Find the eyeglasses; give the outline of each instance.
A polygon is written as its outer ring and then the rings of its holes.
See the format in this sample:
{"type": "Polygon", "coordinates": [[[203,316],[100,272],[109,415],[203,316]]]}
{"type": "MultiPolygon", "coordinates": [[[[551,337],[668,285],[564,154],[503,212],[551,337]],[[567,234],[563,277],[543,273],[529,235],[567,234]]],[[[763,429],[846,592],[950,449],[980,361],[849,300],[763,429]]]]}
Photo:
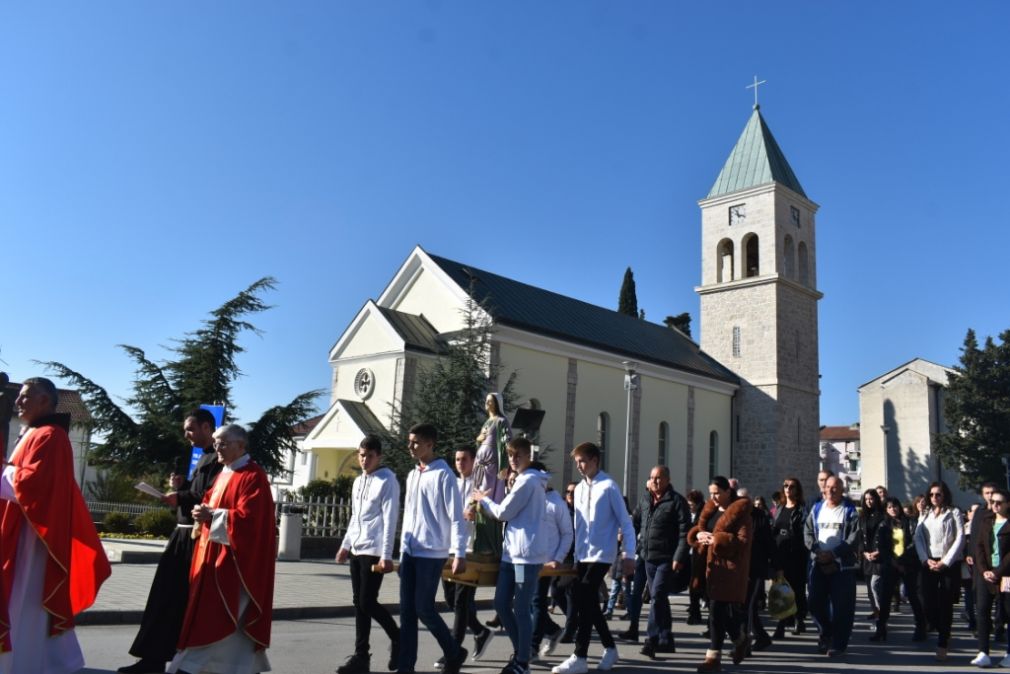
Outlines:
{"type": "Polygon", "coordinates": [[[232,443],[227,440],[216,440],[213,444],[213,449],[219,449],[227,446],[232,443]]]}

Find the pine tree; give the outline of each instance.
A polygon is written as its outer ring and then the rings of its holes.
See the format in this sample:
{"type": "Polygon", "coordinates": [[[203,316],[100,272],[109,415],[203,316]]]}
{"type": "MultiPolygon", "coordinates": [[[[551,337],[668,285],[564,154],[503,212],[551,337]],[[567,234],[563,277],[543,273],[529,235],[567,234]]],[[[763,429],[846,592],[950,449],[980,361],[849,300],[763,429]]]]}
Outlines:
{"type": "Polygon", "coordinates": [[[638,317],[639,313],[635,282],[632,270],[629,266],[625,272],[619,295],[619,301],[618,312],[629,316],[638,317]]]}
{"type": "MultiPolygon", "coordinates": [[[[117,472],[131,474],[159,469],[172,471],[181,460],[188,461],[190,449],[181,432],[184,416],[201,404],[225,404],[227,422],[234,420],[231,388],[241,372],[235,357],[244,351],[237,339],[245,332],[260,333],[246,317],[270,308],[259,295],[276,287],[275,279],[265,276],[211,313],[198,330],[186,334],[170,351],[174,357],[160,364],[150,360],[142,349],[128,345],[119,345],[136,364],[132,393],[125,401],[125,407],[117,404],[105,389],[86,376],[59,362],[43,363],[47,368],[79,390],[93,419],[93,431],[102,439],[89,457],[95,464],[114,468],[117,472]]],[[[294,425],[312,414],[319,390],[300,394],[287,404],[272,407],[249,426],[249,454],[270,474],[283,472],[286,455],[297,447],[290,432],[294,425]]]]}
{"type": "Polygon", "coordinates": [[[687,336],[691,338],[691,317],[689,312],[684,312],[675,316],[667,316],[663,323],[669,328],[678,330],[687,336]]]}
{"type": "Polygon", "coordinates": [[[959,364],[954,366],[956,373],[949,378],[944,405],[944,411],[948,432],[938,434],[938,454],[946,466],[960,473],[959,482],[962,488],[974,490],[984,481],[991,480],[1003,483],[1005,471],[1001,461],[1002,457],[1010,455],[1010,329],[999,335],[999,345],[989,336],[980,350],[974,331],[969,329],[966,335],[959,364]]]}

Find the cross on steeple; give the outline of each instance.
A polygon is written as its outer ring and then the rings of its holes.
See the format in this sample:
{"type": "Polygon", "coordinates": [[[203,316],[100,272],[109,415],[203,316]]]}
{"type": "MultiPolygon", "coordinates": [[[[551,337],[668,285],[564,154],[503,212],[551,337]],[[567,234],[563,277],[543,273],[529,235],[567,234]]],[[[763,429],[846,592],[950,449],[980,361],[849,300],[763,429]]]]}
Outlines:
{"type": "Polygon", "coordinates": [[[754,89],[754,108],[758,110],[758,87],[763,84],[768,83],[764,80],[759,81],[755,74],[753,84],[747,86],[744,88],[750,88],[754,89]]]}

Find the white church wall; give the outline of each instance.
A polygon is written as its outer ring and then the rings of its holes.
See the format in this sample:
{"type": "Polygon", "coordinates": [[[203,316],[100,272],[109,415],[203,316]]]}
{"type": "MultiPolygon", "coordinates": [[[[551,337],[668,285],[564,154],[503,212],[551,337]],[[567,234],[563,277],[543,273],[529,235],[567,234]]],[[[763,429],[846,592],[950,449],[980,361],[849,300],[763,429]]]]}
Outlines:
{"type": "Polygon", "coordinates": [[[390,405],[397,393],[396,384],[397,361],[401,354],[388,354],[367,358],[358,358],[338,361],[337,366],[336,398],[365,402],[380,421],[387,425],[390,421],[390,405]],[[355,379],[362,370],[368,370],[374,383],[373,392],[366,398],[362,398],[355,389],[355,379]]]}
{"type": "MultiPolygon", "coordinates": [[[[545,414],[539,433],[540,447],[551,446],[544,459],[554,476],[555,488],[560,487],[565,455],[573,448],[564,446],[567,393],[567,376],[568,358],[560,355],[543,352],[512,344],[502,343],[499,351],[502,367],[502,377],[506,377],[514,370],[517,374],[516,389],[519,394],[521,403],[536,398],[545,414]]],[[[509,410],[509,418],[513,416],[515,410],[509,410]]]]}
{"type": "Polygon", "coordinates": [[[659,437],[660,423],[666,422],[668,429],[666,456],[666,464],[669,468],[674,488],[682,493],[686,482],[687,448],[686,433],[688,414],[688,386],[646,375],[641,377],[641,409],[639,449],[639,480],[643,485],[652,467],[658,464],[659,437]]]}
{"type": "Polygon", "coordinates": [[[463,303],[429,270],[422,268],[407,291],[392,308],[409,314],[422,315],[441,333],[452,332],[463,328],[463,303]]]}
{"type": "Polygon", "coordinates": [[[608,415],[609,421],[603,469],[623,486],[625,441],[627,431],[626,418],[626,394],[624,390],[624,368],[615,361],[615,366],[611,367],[585,361],[578,361],[578,391],[576,401],[575,427],[574,440],[576,444],[586,441],[598,442],[597,424],[599,415],[604,412],[608,415]]]}
{"type": "Polygon", "coordinates": [[[385,319],[373,309],[362,320],[353,336],[339,354],[339,359],[348,359],[363,356],[371,356],[391,351],[402,351],[403,345],[402,341],[389,326],[385,319]]]}
{"type": "Polygon", "coordinates": [[[695,392],[695,413],[693,447],[693,462],[692,481],[689,488],[699,489],[704,493],[709,480],[710,454],[709,449],[712,430],[716,432],[718,438],[717,473],[729,477],[731,472],[731,450],[733,445],[731,436],[732,412],[732,397],[696,387],[695,392]]]}

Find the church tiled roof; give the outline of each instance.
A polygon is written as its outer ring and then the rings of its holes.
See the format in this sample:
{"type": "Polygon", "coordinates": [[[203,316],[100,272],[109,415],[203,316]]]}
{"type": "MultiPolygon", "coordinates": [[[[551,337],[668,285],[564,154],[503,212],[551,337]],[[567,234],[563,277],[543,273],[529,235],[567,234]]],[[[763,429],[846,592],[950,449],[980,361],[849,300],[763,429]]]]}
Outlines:
{"type": "Polygon", "coordinates": [[[404,341],[407,348],[416,351],[421,351],[436,354],[442,353],[445,349],[444,343],[440,339],[437,331],[424,316],[415,315],[380,306],[379,309],[404,341]]]}
{"type": "Polygon", "coordinates": [[[746,126],[706,198],[712,198],[756,186],[776,182],[805,197],[807,197],[794,173],[763,119],[756,105],[746,126]]]}
{"type": "Polygon", "coordinates": [[[467,291],[490,312],[496,323],[615,353],[628,359],[664,366],[732,383],[740,382],[736,375],[702,351],[700,347],[679,331],[513,280],[499,275],[429,254],[430,258],[463,289],[467,291]]]}

